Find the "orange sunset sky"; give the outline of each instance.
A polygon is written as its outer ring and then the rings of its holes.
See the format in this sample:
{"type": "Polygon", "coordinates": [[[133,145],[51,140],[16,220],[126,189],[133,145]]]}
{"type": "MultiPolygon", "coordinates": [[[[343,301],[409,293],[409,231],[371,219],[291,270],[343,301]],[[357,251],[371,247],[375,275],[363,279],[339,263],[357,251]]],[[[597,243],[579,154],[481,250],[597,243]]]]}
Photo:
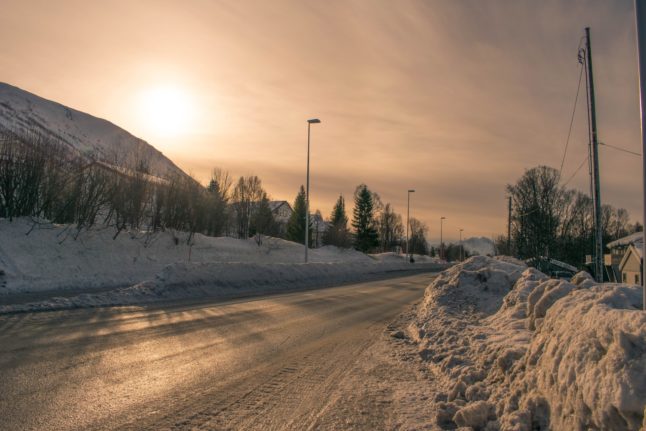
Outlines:
{"type": "MultiPolygon", "coordinates": [[[[467,236],[492,236],[506,230],[505,185],[516,181],[526,169],[541,164],[560,167],[579,73],[577,50],[584,27],[591,26],[600,141],[640,152],[634,20],[632,0],[598,1],[363,0],[359,1],[205,1],[58,1],[0,0],[0,80],[66,105],[109,120],[152,144],[184,169],[205,183],[213,166],[225,169],[234,175],[258,174],[272,198],[292,201],[305,178],[307,117],[319,117],[323,123],[312,128],[311,207],[328,216],[339,193],[350,199],[356,185],[362,181],[405,216],[407,188],[415,188],[411,214],[429,224],[431,241],[439,238],[439,217],[445,215],[444,236],[455,241],[461,227],[467,236]]],[[[601,147],[602,201],[630,210],[632,220],[641,219],[641,159],[636,156],[601,147]]],[[[581,98],[563,171],[567,179],[586,157],[585,97],[581,98]]],[[[586,166],[568,185],[584,191],[590,190],[586,166]]]]}

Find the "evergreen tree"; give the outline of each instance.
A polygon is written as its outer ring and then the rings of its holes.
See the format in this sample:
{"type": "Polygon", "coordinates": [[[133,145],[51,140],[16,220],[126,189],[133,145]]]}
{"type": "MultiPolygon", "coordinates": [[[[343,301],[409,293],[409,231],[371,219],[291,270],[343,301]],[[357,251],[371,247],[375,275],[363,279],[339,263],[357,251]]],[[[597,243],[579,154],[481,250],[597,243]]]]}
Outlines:
{"type": "Polygon", "coordinates": [[[378,246],[378,236],[377,231],[374,225],[374,218],[373,213],[374,209],[373,198],[372,194],[364,183],[357,187],[355,194],[355,204],[353,212],[353,218],[352,225],[355,230],[355,248],[365,253],[378,246]]]}
{"type": "MultiPolygon", "coordinates": [[[[305,226],[306,203],[306,199],[304,187],[301,185],[300,190],[294,201],[293,212],[287,224],[287,238],[288,240],[304,244],[305,226]]],[[[309,230],[309,242],[311,245],[312,233],[312,229],[310,225],[309,230]]]]}
{"type": "Polygon", "coordinates": [[[251,236],[256,236],[256,240],[260,246],[262,243],[262,235],[274,235],[276,230],[276,226],[272,211],[269,205],[269,199],[266,193],[264,193],[254,212],[251,220],[250,233],[251,236]]]}
{"type": "Polygon", "coordinates": [[[347,226],[348,220],[345,209],[345,202],[343,196],[340,195],[333,209],[330,221],[330,226],[323,237],[323,243],[326,245],[333,245],[339,247],[350,247],[350,233],[347,226]]]}

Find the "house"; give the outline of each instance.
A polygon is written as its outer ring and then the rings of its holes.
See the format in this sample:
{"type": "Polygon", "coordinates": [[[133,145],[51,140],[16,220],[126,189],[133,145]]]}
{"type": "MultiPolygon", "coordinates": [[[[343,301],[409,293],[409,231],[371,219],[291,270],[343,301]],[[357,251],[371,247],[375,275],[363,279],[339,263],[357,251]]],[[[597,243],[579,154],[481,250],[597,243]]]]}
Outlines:
{"type": "Polygon", "coordinates": [[[269,206],[272,212],[275,221],[277,225],[277,236],[284,238],[286,235],[288,222],[291,217],[293,210],[290,204],[286,201],[270,201],[269,206]]]}
{"type": "Polygon", "coordinates": [[[316,211],[315,213],[310,216],[310,224],[312,228],[312,247],[315,248],[321,247],[323,244],[323,237],[325,233],[329,229],[330,223],[324,220],[320,212],[316,211]]]}
{"type": "Polygon", "coordinates": [[[278,222],[278,223],[287,224],[293,212],[291,205],[286,201],[270,201],[269,206],[271,210],[274,217],[274,220],[278,222]]]}
{"type": "Polygon", "coordinates": [[[624,282],[622,273],[620,267],[620,265],[623,259],[628,252],[631,246],[638,243],[642,244],[644,232],[637,232],[624,237],[620,238],[607,244],[606,247],[610,250],[610,254],[604,256],[604,263],[609,274],[609,281],[616,282],[624,282]]]}
{"type": "Polygon", "coordinates": [[[619,270],[621,274],[621,282],[629,284],[636,284],[638,285],[642,283],[642,270],[643,240],[641,241],[635,241],[629,245],[624,255],[619,264],[619,270]]]}

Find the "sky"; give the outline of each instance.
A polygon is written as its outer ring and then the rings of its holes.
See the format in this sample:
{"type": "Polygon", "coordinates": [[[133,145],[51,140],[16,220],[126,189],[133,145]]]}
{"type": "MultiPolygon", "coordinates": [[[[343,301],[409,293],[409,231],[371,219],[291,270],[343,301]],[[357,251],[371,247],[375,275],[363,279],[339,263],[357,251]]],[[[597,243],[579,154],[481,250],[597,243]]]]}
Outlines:
{"type": "MultiPolygon", "coordinates": [[[[205,184],[215,166],[229,171],[233,176],[258,175],[272,199],[293,201],[300,185],[305,183],[308,118],[317,117],[323,122],[312,127],[311,154],[311,207],[328,216],[340,193],[350,202],[356,185],[364,183],[405,217],[407,192],[412,187],[411,216],[428,223],[430,240],[439,239],[440,217],[444,215],[444,240],[456,240],[461,227],[465,236],[493,236],[506,232],[506,185],[515,182],[527,169],[541,164],[560,168],[579,79],[578,49],[585,27],[590,26],[600,141],[641,153],[633,0],[596,1],[364,0],[302,0],[70,1],[0,0],[0,80],[60,103],[109,120],[150,143],[205,184]]],[[[642,220],[642,182],[640,157],[606,147],[600,147],[601,201],[628,209],[633,220],[642,220]]],[[[585,91],[582,87],[562,176],[568,180],[587,156],[585,91]]],[[[589,192],[587,163],[567,185],[589,192]]]]}

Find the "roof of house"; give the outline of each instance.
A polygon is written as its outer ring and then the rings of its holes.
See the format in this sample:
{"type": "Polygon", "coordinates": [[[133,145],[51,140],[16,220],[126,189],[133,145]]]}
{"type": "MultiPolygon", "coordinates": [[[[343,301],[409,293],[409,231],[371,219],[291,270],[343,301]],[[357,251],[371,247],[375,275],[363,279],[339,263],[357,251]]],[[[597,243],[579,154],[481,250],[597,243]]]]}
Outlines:
{"type": "Polygon", "coordinates": [[[290,204],[286,201],[282,200],[283,201],[271,201],[269,202],[269,206],[272,211],[276,211],[279,208],[284,205],[287,205],[288,208],[293,211],[290,204]]]}
{"type": "Polygon", "coordinates": [[[627,246],[632,244],[636,242],[643,241],[644,232],[635,232],[635,233],[608,243],[607,246],[610,249],[618,247],[627,246]]]}

